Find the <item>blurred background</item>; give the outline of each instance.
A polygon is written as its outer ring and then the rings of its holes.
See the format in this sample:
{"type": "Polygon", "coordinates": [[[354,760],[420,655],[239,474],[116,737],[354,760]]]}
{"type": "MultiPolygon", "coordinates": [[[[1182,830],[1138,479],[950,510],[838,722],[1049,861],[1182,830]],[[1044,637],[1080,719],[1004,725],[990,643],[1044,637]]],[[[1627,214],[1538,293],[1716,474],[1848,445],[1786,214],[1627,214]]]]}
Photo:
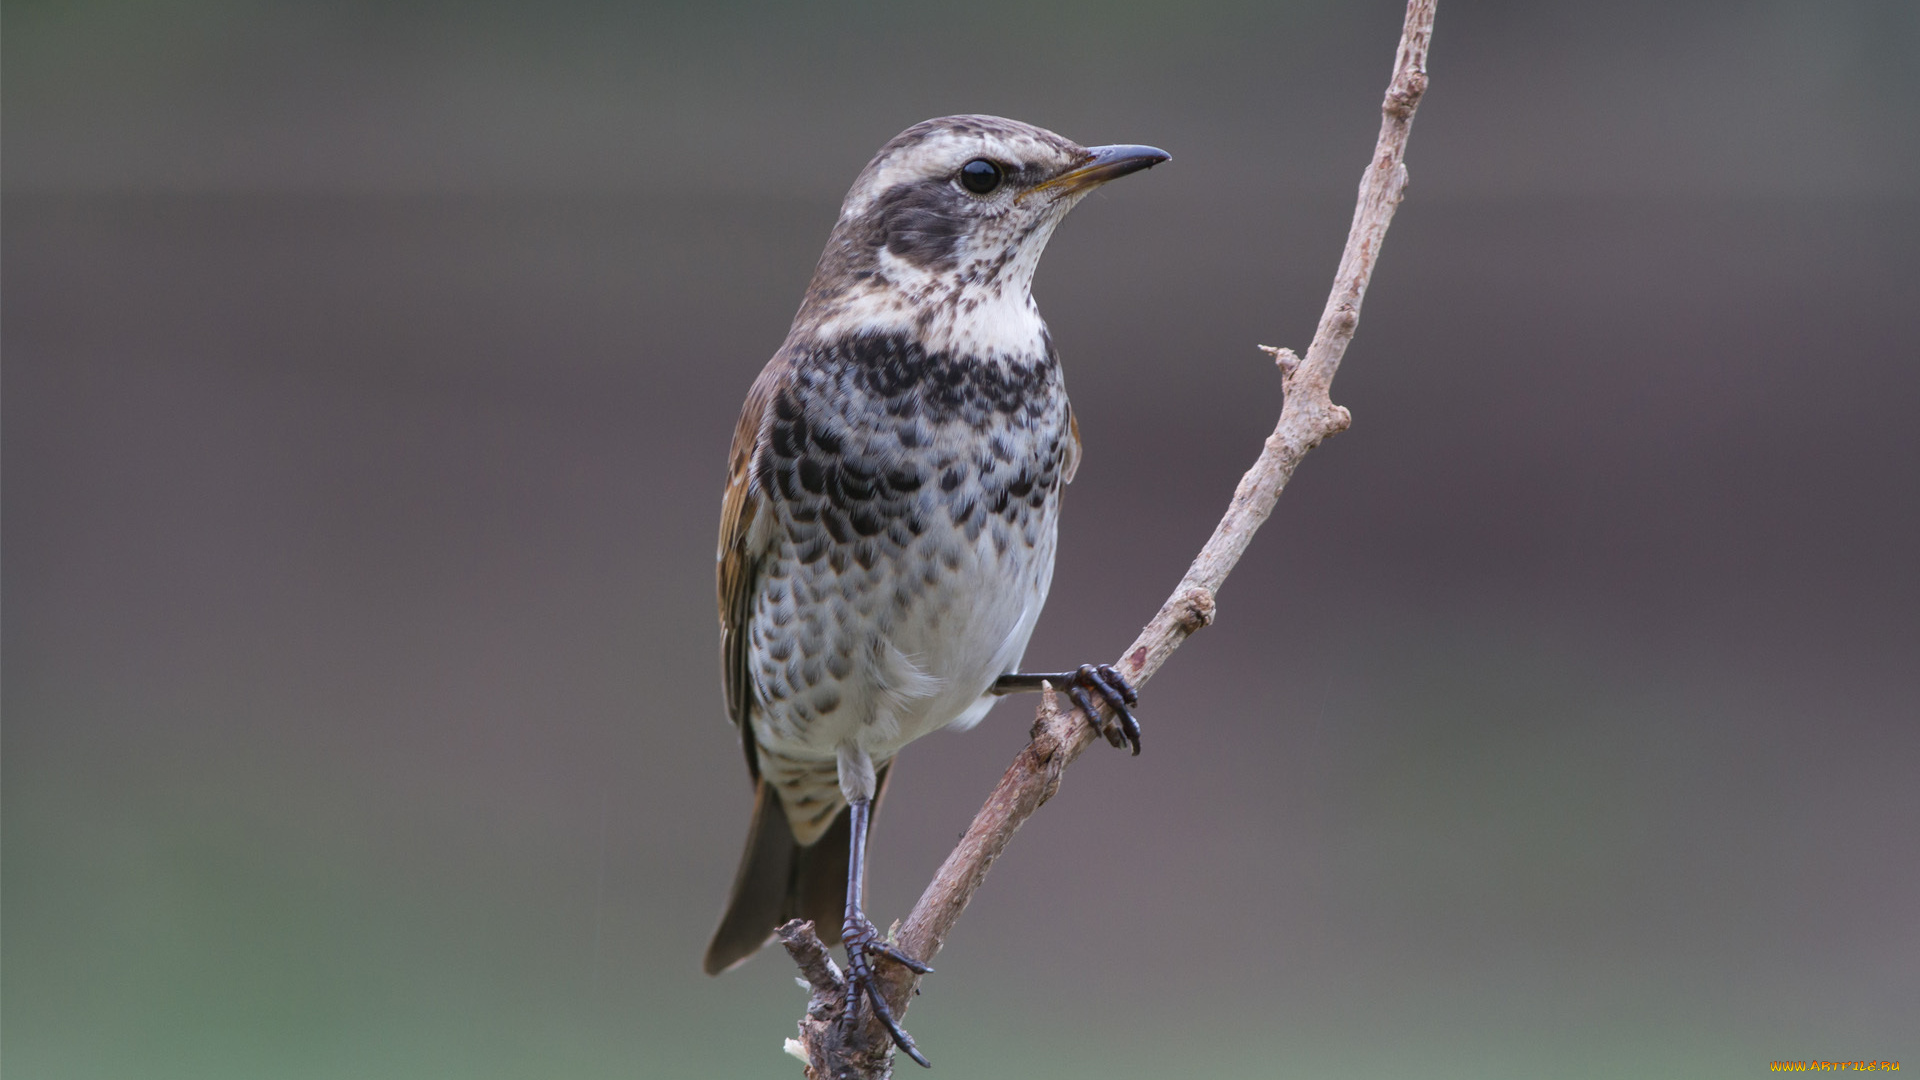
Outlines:
{"type": "MultiPolygon", "coordinates": [[[[1067,365],[1087,452],[1067,505],[1053,601],[1028,656],[1035,668],[1115,657],[1181,575],[1279,411],[1279,380],[1257,342],[1306,347],[1339,254],[1403,13],[1397,2],[718,5],[9,0],[4,45],[4,1051],[10,1078],[797,1076],[781,1049],[805,1001],[778,953],[714,981],[697,970],[746,830],[750,789],[720,703],[711,563],[724,458],[743,392],[783,335],[848,182],[881,142],[920,118],[965,110],[1008,114],[1089,142],[1151,142],[1175,160],[1086,202],[1054,240],[1035,287],[1067,365]]],[[[1010,849],[942,955],[907,1023],[944,1076],[1750,1077],[1776,1059],[1920,1059],[1920,126],[1920,7],[1904,0],[1523,4],[1445,2],[1409,160],[1413,179],[1335,391],[1356,424],[1312,455],[1220,599],[1219,621],[1183,649],[1145,694],[1146,754],[1089,753],[1010,849]]],[[[930,736],[903,756],[876,831],[871,909],[882,925],[903,914],[1025,736],[1032,702],[1008,702],[972,734],[930,736]]]]}

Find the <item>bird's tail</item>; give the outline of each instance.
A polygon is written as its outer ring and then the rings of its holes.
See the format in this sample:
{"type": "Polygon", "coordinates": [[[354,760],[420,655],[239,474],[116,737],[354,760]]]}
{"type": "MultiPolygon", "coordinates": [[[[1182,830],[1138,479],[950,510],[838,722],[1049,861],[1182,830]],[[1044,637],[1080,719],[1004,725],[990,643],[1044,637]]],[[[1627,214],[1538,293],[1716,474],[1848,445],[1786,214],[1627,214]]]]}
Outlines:
{"type": "MultiPolygon", "coordinates": [[[[825,945],[838,945],[845,908],[850,846],[850,816],[843,806],[828,829],[814,844],[802,846],[795,839],[779,797],[764,777],[757,782],[753,821],[725,912],[704,956],[704,969],[711,976],[732,968],[756,954],[773,936],[778,926],[794,918],[811,920],[825,945]]],[[[890,769],[891,762],[877,770],[875,809],[890,769]]]]}

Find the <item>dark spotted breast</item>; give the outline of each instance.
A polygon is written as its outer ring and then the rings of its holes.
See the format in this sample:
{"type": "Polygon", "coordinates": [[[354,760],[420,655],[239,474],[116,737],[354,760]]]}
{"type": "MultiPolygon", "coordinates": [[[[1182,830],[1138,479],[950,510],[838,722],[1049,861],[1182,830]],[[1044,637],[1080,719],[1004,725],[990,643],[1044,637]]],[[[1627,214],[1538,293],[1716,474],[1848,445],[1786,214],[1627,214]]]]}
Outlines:
{"type": "Polygon", "coordinates": [[[807,565],[823,558],[868,569],[890,551],[903,551],[929,528],[956,528],[973,538],[997,515],[1004,521],[994,532],[1028,539],[1025,517],[1045,505],[1061,485],[1068,433],[1067,401],[1057,359],[1050,352],[1027,361],[967,358],[927,352],[918,342],[897,336],[862,336],[809,350],[794,360],[793,378],[775,400],[757,475],[760,487],[779,508],[796,560],[807,565]]]}

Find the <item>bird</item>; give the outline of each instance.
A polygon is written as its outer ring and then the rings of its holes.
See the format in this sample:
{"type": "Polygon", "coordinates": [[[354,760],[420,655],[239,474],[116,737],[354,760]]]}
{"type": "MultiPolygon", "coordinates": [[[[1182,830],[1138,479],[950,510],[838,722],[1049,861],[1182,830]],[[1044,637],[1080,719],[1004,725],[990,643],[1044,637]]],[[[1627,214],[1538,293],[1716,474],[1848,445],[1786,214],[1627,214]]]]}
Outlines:
{"type": "Polygon", "coordinates": [[[932,969],[881,938],[863,907],[867,836],[894,759],[908,743],[939,728],[972,728],[1003,694],[1061,687],[1106,741],[1140,752],[1137,694],[1116,669],[1096,663],[1044,674],[1017,670],[1051,586],[1061,495],[1080,461],[1080,438],[1054,342],[1030,292],[1036,265],[1054,230],[1073,206],[1102,184],[1171,159],[1165,151],[1142,145],[1083,146],[1043,128],[991,115],[955,115],[918,122],[884,144],[851,186],[787,336],[749,389],[733,438],[716,555],[724,694],[756,790],[752,824],[728,902],[703,963],[715,975],[755,955],[789,918],[812,919],[826,945],[843,944],[848,955],[844,1023],[853,1024],[865,998],[901,1051],[928,1065],[877,989],[872,964],[883,956],[922,974],[932,969]],[[1114,714],[1103,721],[1092,697],[1096,694],[1114,714]]]}

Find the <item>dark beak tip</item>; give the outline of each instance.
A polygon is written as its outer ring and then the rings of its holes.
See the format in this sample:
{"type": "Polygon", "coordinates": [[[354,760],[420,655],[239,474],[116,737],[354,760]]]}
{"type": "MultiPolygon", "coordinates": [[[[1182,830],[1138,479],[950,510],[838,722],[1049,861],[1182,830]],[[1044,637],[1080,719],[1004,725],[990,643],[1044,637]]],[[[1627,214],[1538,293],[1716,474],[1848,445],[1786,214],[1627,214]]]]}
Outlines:
{"type": "Polygon", "coordinates": [[[1147,168],[1171,160],[1171,154],[1154,146],[1121,144],[1091,148],[1095,161],[1101,163],[1124,164],[1137,168],[1147,168]]]}
{"type": "Polygon", "coordinates": [[[1101,183],[1153,167],[1158,164],[1171,160],[1171,154],[1156,147],[1141,145],[1117,144],[1090,148],[1091,159],[1080,170],[1092,182],[1101,183]]]}
{"type": "Polygon", "coordinates": [[[1087,157],[1076,166],[1038,186],[1035,190],[1057,190],[1067,192],[1083,192],[1115,179],[1146,169],[1171,159],[1171,155],[1155,147],[1129,144],[1118,144],[1086,148],[1087,157]]]}

